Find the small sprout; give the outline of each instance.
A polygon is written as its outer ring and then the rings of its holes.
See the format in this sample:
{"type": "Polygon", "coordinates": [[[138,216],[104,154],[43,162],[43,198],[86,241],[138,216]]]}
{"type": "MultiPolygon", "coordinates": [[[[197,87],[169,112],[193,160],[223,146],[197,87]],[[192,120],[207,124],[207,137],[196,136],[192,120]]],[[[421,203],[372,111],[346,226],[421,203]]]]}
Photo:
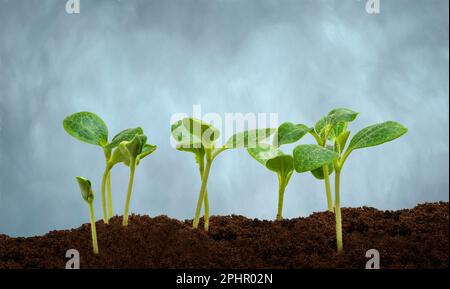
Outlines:
{"type": "MultiPolygon", "coordinates": [[[[108,186],[108,212],[107,219],[109,220],[113,215],[113,209],[111,191],[110,186],[111,188],[110,181],[110,172],[113,166],[118,163],[123,162],[117,160],[117,153],[113,161],[113,155],[110,154],[110,156],[107,160],[102,180],[101,190],[102,198],[105,199],[105,187],[108,186]]],[[[114,149],[119,146],[120,143],[124,141],[129,141],[133,139],[137,134],[143,134],[143,129],[139,127],[135,127],[137,128],[132,128],[124,130],[120,132],[115,136],[113,138],[110,143],[104,147],[111,152],[114,149]]]]}
{"type": "Polygon", "coordinates": [[[270,170],[274,172],[278,175],[279,186],[278,195],[278,209],[276,217],[277,220],[281,220],[283,207],[284,193],[287,186],[292,175],[294,169],[293,162],[293,156],[284,154],[281,150],[274,147],[264,143],[260,143],[254,148],[247,148],[248,153],[256,160],[270,170]]]}
{"type": "Polygon", "coordinates": [[[93,203],[94,197],[94,193],[92,189],[91,182],[87,179],[78,176],[76,179],[79,185],[81,192],[82,197],[86,202],[89,206],[90,214],[91,229],[92,241],[93,250],[94,254],[98,254],[99,253],[96,228],[94,212],[93,203]]]}
{"type": "MultiPolygon", "coordinates": [[[[66,132],[75,138],[83,142],[90,144],[97,145],[103,148],[103,150],[105,157],[105,161],[108,162],[112,151],[107,147],[108,143],[108,129],[104,121],[100,117],[93,113],[89,112],[78,112],[66,117],[63,122],[63,126],[66,132]]],[[[108,216],[106,208],[106,200],[102,189],[102,199],[103,218],[105,223],[108,223],[108,216]]],[[[108,185],[108,195],[111,196],[111,186],[110,177],[108,174],[105,180],[108,185]]]]}
{"type": "Polygon", "coordinates": [[[339,155],[333,162],[335,173],[335,203],[334,207],[335,211],[337,250],[340,254],[343,250],[342,227],[340,203],[340,176],[342,168],[346,160],[352,151],[363,148],[379,145],[393,140],[400,137],[408,131],[407,128],[396,122],[390,121],[389,121],[369,126],[361,130],[353,136],[346,150],[345,146],[349,137],[350,133],[347,129],[347,125],[343,125],[339,122],[334,124],[330,127],[330,131],[333,131],[333,137],[331,138],[334,142],[334,151],[339,155]]]}
{"type": "MultiPolygon", "coordinates": [[[[89,112],[78,112],[66,117],[63,122],[63,127],[70,135],[79,140],[84,142],[102,147],[104,152],[106,165],[102,180],[101,193],[101,198],[104,222],[108,223],[110,218],[114,215],[113,210],[110,171],[114,165],[120,162],[124,162],[123,160],[119,161],[117,160],[121,157],[116,154],[114,161],[113,158],[113,149],[119,146],[120,143],[126,141],[131,141],[137,134],[143,134],[143,131],[141,127],[127,129],[120,132],[108,143],[108,129],[106,124],[100,117],[93,113],[89,112]],[[107,201],[106,198],[106,187],[107,189],[107,201]]],[[[138,162],[142,156],[136,161],[138,162]]],[[[148,151],[147,147],[145,150],[148,151]]]]}
{"type": "Polygon", "coordinates": [[[116,164],[121,162],[130,167],[130,172],[128,188],[126,197],[126,201],[123,218],[123,226],[128,226],[128,216],[130,203],[135,171],[136,167],[140,162],[143,158],[155,151],[157,147],[146,143],[147,139],[146,135],[140,134],[136,134],[131,141],[122,141],[114,151],[112,155],[111,160],[108,164],[108,167],[112,167],[116,164]]]}
{"type": "Polygon", "coordinates": [[[172,136],[178,143],[177,150],[188,151],[194,153],[202,176],[202,182],[193,223],[193,228],[198,228],[202,204],[205,203],[205,226],[204,228],[207,232],[209,228],[209,211],[207,199],[207,184],[211,166],[215,158],[224,151],[230,149],[256,146],[257,143],[270,137],[275,131],[275,129],[260,129],[250,130],[238,133],[230,137],[226,143],[220,148],[215,147],[216,141],[220,135],[219,130],[211,125],[194,118],[185,118],[171,125],[172,136]]]}
{"type": "MultiPolygon", "coordinates": [[[[358,113],[348,109],[342,108],[338,108],[331,111],[325,116],[320,119],[313,128],[311,128],[303,124],[295,124],[288,122],[282,123],[278,129],[277,141],[279,146],[296,142],[309,132],[314,137],[318,145],[334,150],[334,146],[330,148],[327,144],[328,140],[334,141],[337,136],[342,134],[340,132],[346,130],[347,124],[352,121],[357,117],[358,113]]],[[[314,177],[321,180],[324,180],[328,209],[328,211],[333,212],[333,203],[329,177],[329,175],[333,173],[333,163],[325,164],[320,168],[311,171],[314,177]]]]}

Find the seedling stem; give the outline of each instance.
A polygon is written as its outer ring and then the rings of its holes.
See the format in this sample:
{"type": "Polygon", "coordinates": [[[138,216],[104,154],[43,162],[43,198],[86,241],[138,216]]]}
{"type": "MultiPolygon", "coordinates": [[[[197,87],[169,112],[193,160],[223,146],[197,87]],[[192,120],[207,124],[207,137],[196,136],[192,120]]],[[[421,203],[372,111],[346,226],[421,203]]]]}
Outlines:
{"type": "Polygon", "coordinates": [[[340,201],[340,170],[339,165],[338,165],[335,170],[335,216],[336,228],[336,232],[337,250],[338,254],[342,253],[343,249],[342,228],[341,214],[340,201]]]}
{"type": "MultiPolygon", "coordinates": [[[[202,183],[198,200],[196,210],[195,216],[193,224],[193,228],[197,229],[199,221],[202,203],[204,202],[205,194],[207,186],[207,183],[209,175],[212,162],[212,155],[211,149],[205,149],[206,157],[206,165],[204,169],[202,180],[202,183]]],[[[206,217],[207,213],[209,215],[208,209],[207,209],[205,205],[205,230],[207,229],[206,224],[207,224],[206,217]]],[[[208,222],[208,227],[209,225],[209,220],[208,222]]]]}
{"type": "Polygon", "coordinates": [[[123,226],[127,226],[128,224],[128,214],[131,196],[132,189],[133,185],[134,176],[136,165],[136,159],[134,158],[133,157],[130,161],[130,174],[128,188],[126,200],[125,209],[123,219],[123,226]]]}
{"type": "Polygon", "coordinates": [[[279,221],[282,220],[282,214],[284,195],[285,189],[287,185],[286,177],[282,175],[280,175],[278,176],[279,180],[279,191],[278,206],[278,210],[276,219],[279,221]]]}
{"type": "Polygon", "coordinates": [[[93,250],[94,254],[99,254],[98,244],[97,237],[95,220],[93,204],[93,202],[90,202],[89,204],[90,216],[91,228],[92,240],[93,250]]]}

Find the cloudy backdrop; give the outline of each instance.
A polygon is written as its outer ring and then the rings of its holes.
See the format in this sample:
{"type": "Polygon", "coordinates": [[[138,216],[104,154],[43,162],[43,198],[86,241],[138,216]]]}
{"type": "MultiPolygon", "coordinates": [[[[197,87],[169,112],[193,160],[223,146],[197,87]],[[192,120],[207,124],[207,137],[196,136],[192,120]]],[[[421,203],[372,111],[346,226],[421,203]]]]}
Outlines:
{"type": "MultiPolygon", "coordinates": [[[[50,230],[77,227],[88,220],[88,211],[73,177],[80,175],[91,178],[98,193],[104,159],[100,148],[78,142],[66,134],[61,124],[64,117],[76,111],[87,110],[95,112],[107,122],[111,137],[121,129],[141,125],[145,130],[151,143],[158,145],[158,150],[142,162],[137,171],[131,206],[132,212],[154,216],[162,214],[181,219],[193,218],[200,183],[193,155],[177,151],[170,146],[169,118],[176,112],[192,113],[192,105],[201,104],[203,112],[279,113],[279,122],[286,120],[311,124],[334,107],[348,107],[361,113],[350,128],[354,131],[371,124],[387,120],[397,120],[409,128],[408,135],[383,146],[353,152],[342,175],[342,206],[371,206],[383,209],[410,208],[421,202],[447,200],[449,196],[449,110],[449,20],[447,0],[381,0],[381,13],[369,15],[365,9],[365,0],[314,1],[306,0],[183,0],[164,1],[136,0],[81,0],[81,13],[69,15],[65,10],[65,0],[0,0],[0,233],[16,236],[43,234],[50,230]]],[[[271,219],[275,216],[278,184],[276,176],[249,157],[244,149],[224,152],[214,163],[209,182],[211,214],[239,214],[254,218],[271,219]]],[[[295,174],[285,193],[284,217],[304,216],[327,208],[323,184],[307,174],[295,174]]],[[[113,193],[116,212],[122,214],[129,170],[119,166],[113,170],[113,193]]],[[[96,206],[97,219],[101,217],[100,199],[97,193],[96,206]]],[[[305,137],[302,142],[313,142],[313,138],[305,137]]]]}

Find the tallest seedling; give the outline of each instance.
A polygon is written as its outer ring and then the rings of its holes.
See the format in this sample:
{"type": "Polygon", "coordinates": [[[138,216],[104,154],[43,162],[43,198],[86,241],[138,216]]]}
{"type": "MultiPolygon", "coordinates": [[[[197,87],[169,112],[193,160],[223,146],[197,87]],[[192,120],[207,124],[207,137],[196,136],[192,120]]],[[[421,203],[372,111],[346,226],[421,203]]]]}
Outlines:
{"type": "MultiPolygon", "coordinates": [[[[345,108],[338,108],[331,111],[315,125],[314,132],[317,142],[324,142],[331,141],[333,144],[332,148],[338,156],[333,161],[333,166],[335,174],[335,195],[334,206],[336,225],[336,234],[337,250],[340,254],[343,250],[342,225],[340,202],[340,178],[342,169],[349,155],[355,150],[368,147],[376,146],[393,140],[400,137],[408,131],[405,127],[398,123],[393,121],[389,121],[369,126],[361,130],[354,135],[347,147],[346,145],[350,135],[348,128],[348,123],[356,119],[357,113],[345,108]]],[[[298,166],[304,165],[308,159],[298,159],[298,166]]]]}

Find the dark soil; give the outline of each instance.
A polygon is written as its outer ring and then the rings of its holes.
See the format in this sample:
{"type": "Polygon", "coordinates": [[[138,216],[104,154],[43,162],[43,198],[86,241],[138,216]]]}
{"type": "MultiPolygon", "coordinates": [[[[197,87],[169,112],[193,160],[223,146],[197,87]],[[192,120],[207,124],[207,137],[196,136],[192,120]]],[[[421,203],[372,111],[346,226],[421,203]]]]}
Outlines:
{"type": "Polygon", "coordinates": [[[79,228],[65,231],[54,231],[40,237],[16,238],[0,235],[0,268],[64,268],[67,260],[65,254],[67,250],[73,248],[79,250],[82,268],[268,268],[364,268],[367,260],[365,254],[367,250],[374,248],[380,252],[380,263],[382,268],[448,268],[449,240],[449,204],[441,202],[422,204],[410,210],[390,211],[383,212],[373,208],[343,208],[344,255],[338,256],[335,252],[335,238],[334,215],[326,212],[315,213],[308,217],[274,222],[249,219],[241,216],[212,217],[210,221],[210,232],[206,233],[202,230],[192,230],[190,221],[183,222],[163,216],[153,217],[132,215],[128,228],[121,227],[121,217],[115,217],[109,225],[104,225],[102,221],[97,222],[100,255],[96,256],[91,253],[91,243],[90,226],[85,224],[79,228]]]}

